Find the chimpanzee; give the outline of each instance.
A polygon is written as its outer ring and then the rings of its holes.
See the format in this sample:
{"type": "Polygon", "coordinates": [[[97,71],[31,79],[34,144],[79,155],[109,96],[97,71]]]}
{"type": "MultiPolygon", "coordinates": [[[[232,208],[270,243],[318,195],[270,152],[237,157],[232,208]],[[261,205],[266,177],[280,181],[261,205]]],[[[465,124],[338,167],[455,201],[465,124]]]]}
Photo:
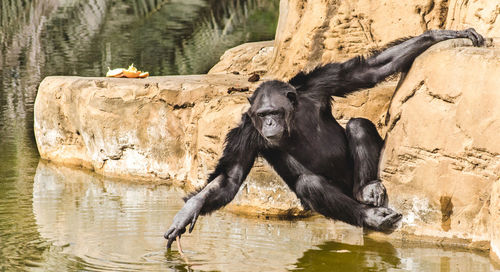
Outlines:
{"type": "Polygon", "coordinates": [[[359,56],[341,63],[330,63],[316,68],[310,72],[300,72],[288,82],[273,80],[262,83],[249,99],[251,106],[242,116],[241,123],[227,134],[223,154],[204,188],[186,198],[186,203],[174,218],[171,226],[165,234],[168,249],[176,238],[184,233],[189,223],[191,232],[199,215],[207,214],[228,204],[235,196],[253,165],[255,158],[260,155],[269,163],[298,197],[305,208],[313,210],[327,217],[377,231],[391,231],[402,217],[400,213],[388,208],[385,187],[378,178],[379,157],[384,141],[379,135],[373,123],[366,119],[356,118],[349,120],[345,129],[338,124],[331,112],[331,96],[343,96],[358,90],[372,87],[392,74],[408,70],[414,59],[432,45],[448,39],[469,38],[476,47],[484,44],[484,38],[473,29],[460,31],[446,30],[430,30],[416,37],[403,39],[367,58],[359,56]]]}

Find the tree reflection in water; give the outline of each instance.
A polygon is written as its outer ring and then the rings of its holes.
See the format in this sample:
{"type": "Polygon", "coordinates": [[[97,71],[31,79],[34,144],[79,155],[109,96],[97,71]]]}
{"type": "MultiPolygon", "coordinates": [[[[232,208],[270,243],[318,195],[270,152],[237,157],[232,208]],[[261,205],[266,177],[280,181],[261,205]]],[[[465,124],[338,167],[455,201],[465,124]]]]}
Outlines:
{"type": "MultiPolygon", "coordinates": [[[[53,244],[38,229],[33,197],[33,179],[39,158],[33,133],[33,106],[38,86],[44,77],[54,75],[103,76],[109,67],[128,66],[131,62],[155,75],[206,72],[217,60],[225,49],[247,41],[273,38],[277,21],[279,0],[23,0],[0,0],[0,271],[28,270],[32,267],[44,267],[49,271],[65,271],[80,270],[87,265],[82,258],[65,254],[72,248],[71,243],[53,244]]],[[[57,224],[67,216],[59,208],[49,213],[57,224]]],[[[74,220],[85,226],[87,222],[73,215],[74,220]]],[[[43,201],[44,193],[37,195],[37,201],[43,201]]],[[[73,199],[75,207],[82,204],[78,199],[73,199]]],[[[103,269],[107,266],[98,268],[89,266],[91,270],[103,269]]],[[[162,233],[154,233],[156,238],[162,233]]]]}

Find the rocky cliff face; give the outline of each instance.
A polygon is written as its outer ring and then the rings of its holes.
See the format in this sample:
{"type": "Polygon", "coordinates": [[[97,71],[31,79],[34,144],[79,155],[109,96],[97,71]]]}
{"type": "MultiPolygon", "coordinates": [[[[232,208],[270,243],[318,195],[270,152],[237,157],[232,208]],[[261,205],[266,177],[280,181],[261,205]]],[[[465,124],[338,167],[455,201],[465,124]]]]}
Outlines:
{"type": "Polygon", "coordinates": [[[385,148],[381,158],[380,173],[387,186],[391,205],[405,213],[402,230],[411,234],[467,239],[473,241],[487,241],[492,237],[498,237],[498,227],[494,227],[498,218],[492,214],[498,214],[497,197],[492,192],[493,188],[498,186],[500,174],[500,146],[497,140],[500,130],[500,111],[497,106],[500,102],[500,50],[494,49],[465,47],[449,48],[468,42],[467,40],[452,40],[438,44],[417,58],[404,82],[394,96],[389,112],[390,117],[388,125],[385,148]]]}
{"type": "Polygon", "coordinates": [[[274,50],[274,41],[266,41],[262,42],[246,43],[228,50],[221,57],[219,62],[215,66],[210,69],[209,74],[224,74],[226,73],[248,75],[255,74],[262,75],[268,72],[269,61],[271,60],[274,50]]]}
{"type": "Polygon", "coordinates": [[[320,64],[335,61],[341,61],[359,54],[366,54],[371,49],[377,48],[389,42],[402,37],[418,35],[429,29],[445,28],[450,29],[463,29],[474,26],[481,34],[488,36],[500,36],[500,5],[497,1],[425,0],[406,1],[388,0],[375,1],[369,0],[339,1],[335,0],[315,1],[293,0],[280,0],[280,16],[274,44],[274,54],[269,66],[269,71],[272,76],[280,78],[289,78],[301,70],[309,70],[320,64]]]}

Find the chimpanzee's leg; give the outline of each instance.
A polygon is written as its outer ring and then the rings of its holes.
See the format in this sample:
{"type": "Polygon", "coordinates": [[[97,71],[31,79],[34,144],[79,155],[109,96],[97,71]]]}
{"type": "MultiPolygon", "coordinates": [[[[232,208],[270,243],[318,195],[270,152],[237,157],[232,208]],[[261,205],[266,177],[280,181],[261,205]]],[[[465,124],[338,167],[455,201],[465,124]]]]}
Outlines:
{"type": "Polygon", "coordinates": [[[346,127],[346,133],[349,147],[353,161],[354,166],[353,173],[353,195],[359,202],[370,205],[377,206],[386,205],[386,190],[378,178],[378,167],[380,152],[383,146],[383,141],[372,122],[363,118],[353,118],[348,123],[346,127]]]}
{"type": "Polygon", "coordinates": [[[330,182],[320,176],[312,174],[304,174],[299,176],[294,189],[297,195],[305,206],[325,216],[348,223],[353,225],[360,226],[379,231],[392,231],[396,226],[398,221],[402,218],[401,214],[389,208],[383,207],[371,207],[360,203],[346,195],[338,188],[330,182]]]}

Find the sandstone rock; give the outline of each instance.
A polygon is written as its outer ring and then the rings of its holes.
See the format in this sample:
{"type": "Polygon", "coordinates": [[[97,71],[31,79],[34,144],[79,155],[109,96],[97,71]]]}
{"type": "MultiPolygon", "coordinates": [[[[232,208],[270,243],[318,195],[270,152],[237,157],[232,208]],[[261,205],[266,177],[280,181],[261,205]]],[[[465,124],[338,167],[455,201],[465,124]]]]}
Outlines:
{"type": "MultiPolygon", "coordinates": [[[[92,169],[98,173],[111,177],[156,179],[165,182],[176,181],[189,188],[203,185],[208,175],[214,168],[223,150],[223,143],[226,133],[239,122],[241,115],[248,107],[247,97],[252,93],[227,93],[230,87],[255,89],[259,83],[249,83],[246,75],[224,75],[174,76],[141,79],[88,78],[74,77],[48,77],[41,83],[35,104],[35,134],[40,156],[45,159],[59,163],[92,169]]],[[[238,212],[286,215],[299,215],[304,213],[299,201],[286,185],[263,160],[259,158],[230,208],[238,212]]],[[[333,107],[334,114],[344,125],[351,117],[366,117],[379,124],[387,111],[389,100],[395,88],[394,84],[383,84],[372,89],[343,98],[336,98],[333,107]]]]}
{"type": "Polygon", "coordinates": [[[274,41],[266,41],[262,42],[246,43],[228,50],[222,55],[219,62],[208,72],[209,74],[224,73],[238,73],[244,75],[249,75],[253,73],[256,73],[261,75],[267,73],[268,63],[272,56],[273,52],[273,47],[274,41]]]}
{"type": "Polygon", "coordinates": [[[491,240],[491,245],[498,253],[498,212],[500,208],[498,200],[498,185],[500,174],[500,143],[496,140],[500,134],[500,91],[500,50],[496,49],[465,47],[449,48],[471,43],[467,40],[451,40],[436,45],[417,58],[401,87],[394,96],[389,112],[390,116],[385,147],[381,158],[380,173],[386,185],[392,206],[403,212],[404,217],[401,232],[416,235],[466,239],[477,246],[491,240]]]}
{"type": "Polygon", "coordinates": [[[473,27],[480,33],[489,37],[500,37],[500,3],[497,1],[480,0],[476,1],[465,1],[451,0],[448,5],[448,11],[446,21],[446,29],[463,29],[473,27]]]}
{"type": "MultiPolygon", "coordinates": [[[[248,107],[247,93],[227,94],[228,87],[248,87],[253,90],[259,83],[248,83],[247,76],[225,75],[152,77],[144,79],[89,78],[73,77],[48,77],[41,83],[35,104],[35,135],[41,158],[59,163],[92,169],[98,173],[111,177],[156,179],[164,182],[183,181],[188,188],[201,186],[221,155],[225,134],[240,121],[241,115],[248,107]]],[[[297,198],[267,165],[258,161],[230,208],[244,212],[298,215],[303,212],[297,198]]]]}
{"type": "Polygon", "coordinates": [[[344,98],[342,97],[334,97],[332,104],[332,112],[334,116],[342,126],[345,126],[350,119],[356,117],[362,117],[371,120],[376,126],[380,134],[384,138],[385,129],[384,128],[386,114],[389,107],[390,101],[393,95],[397,85],[393,80],[388,82],[384,82],[378,85],[373,88],[354,93],[344,98]]]}
{"type": "Polygon", "coordinates": [[[490,199],[490,215],[491,221],[489,227],[491,231],[491,249],[490,254],[497,263],[500,264],[500,182],[497,180],[492,187],[490,199]]]}
{"type": "Polygon", "coordinates": [[[462,29],[470,27],[474,27],[481,33],[488,36],[500,36],[500,5],[495,1],[482,0],[473,2],[469,1],[426,0],[406,1],[389,0],[377,1],[370,0],[338,1],[331,0],[325,1],[281,0],[280,5],[280,16],[274,44],[274,54],[269,66],[269,73],[275,77],[288,79],[301,70],[309,70],[320,64],[335,61],[342,61],[359,54],[366,54],[370,49],[379,47],[391,41],[402,37],[418,35],[429,29],[445,28],[452,29],[462,29]]]}
{"type": "MultiPolygon", "coordinates": [[[[142,80],[137,79],[90,78],[68,77],[49,77],[42,81],[35,104],[35,134],[41,157],[51,160],[91,168],[99,173],[115,176],[135,176],[149,178],[156,177],[183,180],[188,176],[191,162],[189,158],[191,147],[189,138],[198,135],[192,131],[198,121],[191,116],[204,110],[204,103],[214,97],[227,95],[227,88],[231,86],[249,86],[248,82],[241,77],[231,76],[212,76],[190,76],[174,77],[170,80],[154,77],[142,80]]],[[[245,101],[243,94],[229,96],[231,101],[245,101]]]]}

